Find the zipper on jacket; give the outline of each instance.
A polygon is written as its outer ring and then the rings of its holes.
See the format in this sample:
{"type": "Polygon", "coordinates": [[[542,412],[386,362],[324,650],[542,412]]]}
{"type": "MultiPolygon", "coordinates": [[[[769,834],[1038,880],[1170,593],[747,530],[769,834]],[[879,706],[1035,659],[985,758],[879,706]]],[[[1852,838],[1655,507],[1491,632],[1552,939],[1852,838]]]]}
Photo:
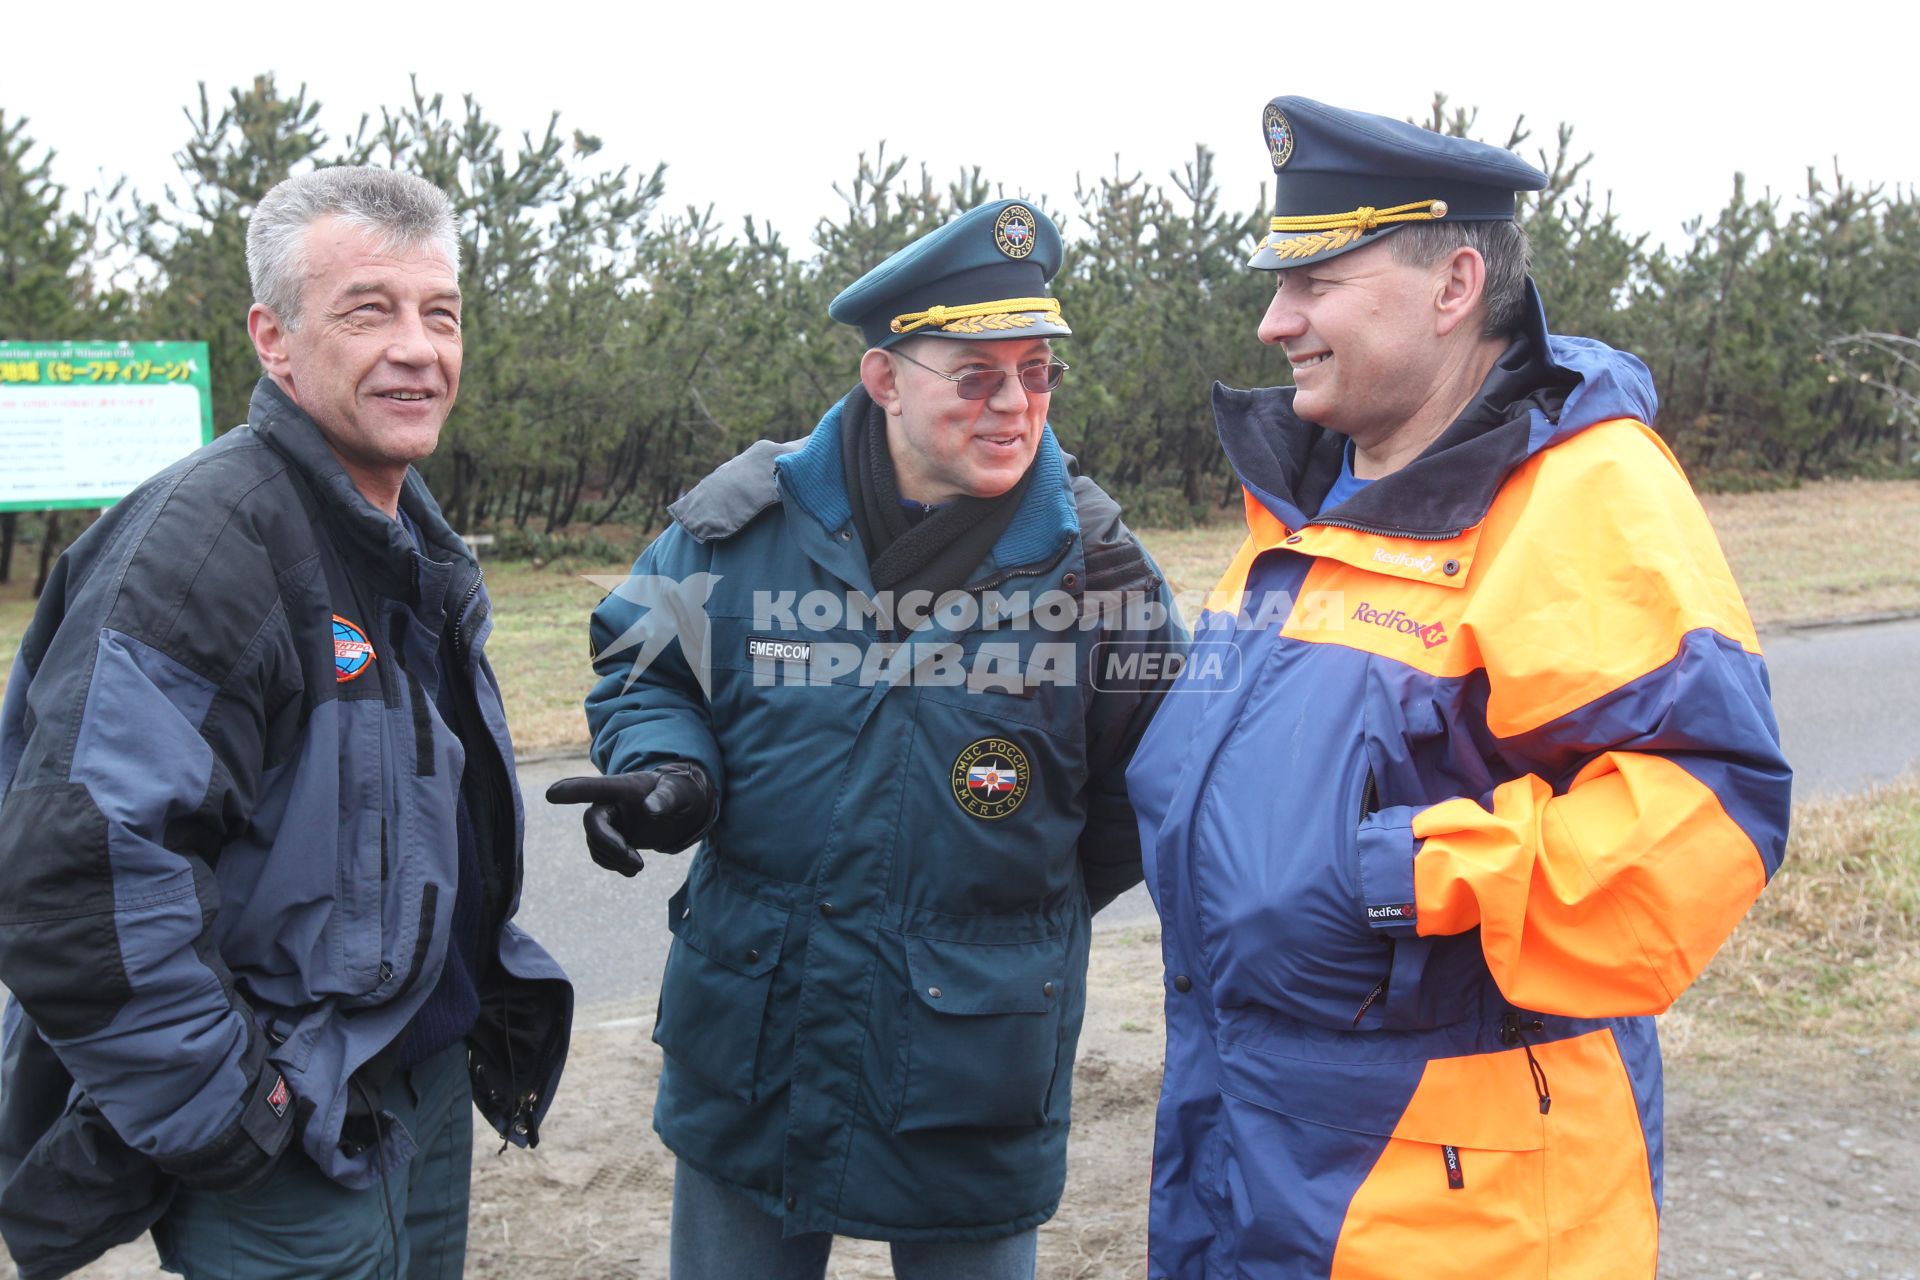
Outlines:
{"type": "Polygon", "coordinates": [[[1538,1100],[1540,1114],[1545,1115],[1549,1113],[1552,1101],[1544,1071],[1538,1062],[1526,1035],[1528,1031],[1536,1032],[1543,1029],[1543,1024],[1537,1017],[1522,1025],[1522,1015],[1516,1012],[1508,1012],[1502,1016],[1500,1037],[1502,1043],[1509,1047],[1518,1044],[1524,1048],[1532,1081],[1538,1100]]]}
{"type": "MultiPolygon", "coordinates": [[[[1377,810],[1379,797],[1376,773],[1369,764],[1362,795],[1357,822],[1362,822],[1377,810]]],[[[1368,993],[1353,1017],[1352,1026],[1357,1029],[1367,1012],[1387,990],[1390,980],[1390,973],[1388,978],[1384,978],[1368,993]]],[[[1395,943],[1391,937],[1382,935],[1380,940],[1390,947],[1395,943]]]]}
{"type": "Polygon", "coordinates": [[[484,572],[475,563],[474,576],[452,616],[453,626],[443,679],[458,681],[452,687],[456,723],[449,726],[465,746],[468,770],[461,783],[462,793],[468,795],[481,849],[483,940],[493,939],[509,907],[512,894],[522,879],[522,853],[513,837],[513,816],[509,802],[511,769],[479,706],[480,689],[466,624],[467,615],[484,586],[484,572]],[[474,782],[482,760],[493,766],[493,777],[485,782],[474,782]],[[511,865],[503,867],[497,851],[503,840],[511,850],[511,865]]]}
{"type": "Polygon", "coordinates": [[[1368,994],[1359,1007],[1353,1019],[1352,1026],[1357,1029],[1365,1015],[1382,994],[1387,990],[1389,979],[1383,978],[1368,994]]]}
{"type": "Polygon", "coordinates": [[[466,613],[484,584],[484,572],[476,563],[474,581],[469,587],[453,616],[454,622],[453,646],[455,659],[464,663],[468,661],[464,633],[466,613]]]}
{"type": "Polygon", "coordinates": [[[1355,522],[1336,519],[1319,519],[1308,520],[1302,528],[1315,526],[1344,529],[1386,537],[1416,541],[1449,541],[1460,536],[1464,530],[1434,533],[1423,533],[1384,529],[1355,522]]]}
{"type": "Polygon", "coordinates": [[[1046,559],[1028,564],[1008,567],[986,578],[968,584],[959,589],[966,592],[976,592],[991,589],[1017,576],[1034,575],[1048,571],[1057,564],[1072,547],[1079,534],[1070,534],[1058,550],[1046,559]]]}

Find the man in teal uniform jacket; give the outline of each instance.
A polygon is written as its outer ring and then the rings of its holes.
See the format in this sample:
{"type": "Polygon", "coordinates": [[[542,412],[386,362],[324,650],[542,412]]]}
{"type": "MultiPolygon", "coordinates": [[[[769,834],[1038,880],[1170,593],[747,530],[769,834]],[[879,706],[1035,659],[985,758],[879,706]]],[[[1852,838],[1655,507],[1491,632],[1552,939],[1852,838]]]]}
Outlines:
{"type": "Polygon", "coordinates": [[[673,522],[593,616],[597,685],[586,703],[602,778],[558,782],[550,799],[593,802],[585,821],[595,860],[632,875],[639,847],[674,851],[706,839],[668,913],[673,936],[654,1036],[666,1054],[654,1125],[679,1158],[672,1240],[676,1277],[820,1276],[834,1233],[891,1241],[898,1276],[1032,1276],[1036,1227],[1055,1211],[1063,1185],[1073,1058],[1082,1019],[1090,914],[1139,879],[1139,843],[1123,773],[1160,690],[1118,655],[1175,649],[1185,640],[1159,573],[1103,492],[1073,471],[1046,422],[1062,372],[1051,343],[1070,332],[1046,286],[1060,264],[1061,239],[1048,218],[1016,200],[970,211],[883,262],[835,300],[830,313],[866,336],[859,382],[801,442],[758,444],[714,473],[672,508],[673,522]]]}

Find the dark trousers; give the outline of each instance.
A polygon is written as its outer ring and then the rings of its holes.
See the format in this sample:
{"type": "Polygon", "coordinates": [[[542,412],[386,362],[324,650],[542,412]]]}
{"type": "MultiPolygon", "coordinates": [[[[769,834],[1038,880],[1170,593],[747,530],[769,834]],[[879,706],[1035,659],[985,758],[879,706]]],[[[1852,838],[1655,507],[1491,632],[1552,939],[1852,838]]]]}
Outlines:
{"type": "Polygon", "coordinates": [[[457,1280],[463,1272],[467,1237],[473,1117],[465,1044],[460,1042],[410,1069],[396,1072],[378,1097],[379,1108],[397,1118],[420,1148],[410,1163],[365,1190],[350,1190],[328,1179],[296,1143],[263,1182],[241,1193],[211,1193],[182,1188],[153,1232],[163,1269],[199,1280],[457,1280]]]}

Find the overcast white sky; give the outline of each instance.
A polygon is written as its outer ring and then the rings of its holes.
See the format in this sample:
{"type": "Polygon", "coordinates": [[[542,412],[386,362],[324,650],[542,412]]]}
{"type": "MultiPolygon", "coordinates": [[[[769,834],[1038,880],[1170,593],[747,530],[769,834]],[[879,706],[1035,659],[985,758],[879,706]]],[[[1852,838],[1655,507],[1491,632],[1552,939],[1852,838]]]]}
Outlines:
{"type": "Polygon", "coordinates": [[[409,73],[454,100],[469,91],[513,138],[559,109],[562,125],[602,136],[605,158],[643,168],[666,161],[668,207],[712,203],[730,224],[753,212],[802,247],[816,219],[841,208],[832,190],[881,139],[943,180],[974,163],[1008,190],[1072,212],[1075,176],[1136,169],[1163,183],[1201,141],[1216,149],[1229,210],[1251,208],[1272,175],[1259,134],[1260,107],[1282,92],[1397,116],[1423,115],[1435,89],[1481,111],[1481,135],[1499,140],[1522,113],[1544,146],[1562,120],[1596,158],[1588,173],[1633,228],[1676,243],[1684,219],[1723,207],[1736,170],[1790,198],[1804,189],[1806,165],[1903,187],[1915,181],[1914,52],[1920,19],[1870,16],[1864,6],[1717,6],[1629,1],[1598,5],[1382,2],[1098,4],[1053,0],[867,5],[684,2],[673,4],[323,3],[57,6],[44,0],[18,0],[0,22],[0,107],[57,150],[56,173],[78,191],[121,173],[156,197],[188,132],[181,111],[203,79],[217,96],[269,69],[288,90],[305,82],[337,139],[364,113],[406,100],[409,73]]]}

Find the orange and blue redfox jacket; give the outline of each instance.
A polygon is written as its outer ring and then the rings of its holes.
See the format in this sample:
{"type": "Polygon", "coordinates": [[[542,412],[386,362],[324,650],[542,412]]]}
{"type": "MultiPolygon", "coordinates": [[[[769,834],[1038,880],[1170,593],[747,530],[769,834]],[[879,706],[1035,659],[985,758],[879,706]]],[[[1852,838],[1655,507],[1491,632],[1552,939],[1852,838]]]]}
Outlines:
{"type": "Polygon", "coordinates": [[[1661,1189],[1661,1066],[1653,1021],[1697,975],[1779,866],[1790,784],[1755,631],[1705,515],[1674,459],[1648,425],[1656,404],[1644,365],[1596,342],[1547,336],[1535,299],[1531,320],[1459,420],[1417,461],[1310,519],[1338,468],[1342,439],[1293,417],[1291,390],[1215,391],[1222,442],[1244,485],[1248,536],[1203,612],[1189,664],[1158,713],[1128,771],[1150,889],[1163,921],[1167,1050],[1151,1186],[1150,1277],[1652,1277],[1661,1189]]]}

